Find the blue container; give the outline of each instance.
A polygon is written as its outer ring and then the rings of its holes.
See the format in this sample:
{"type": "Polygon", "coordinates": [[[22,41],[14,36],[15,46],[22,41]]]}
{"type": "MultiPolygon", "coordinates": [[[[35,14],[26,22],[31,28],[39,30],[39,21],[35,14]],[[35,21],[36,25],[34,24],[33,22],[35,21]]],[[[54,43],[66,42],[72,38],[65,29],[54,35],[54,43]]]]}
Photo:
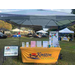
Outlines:
{"type": "Polygon", "coordinates": [[[48,45],[49,48],[52,46],[48,45]]]}
{"type": "Polygon", "coordinates": [[[13,37],[17,37],[17,35],[13,35],[13,37]]]}
{"type": "Polygon", "coordinates": [[[18,37],[21,37],[21,35],[18,35],[18,37]]]}

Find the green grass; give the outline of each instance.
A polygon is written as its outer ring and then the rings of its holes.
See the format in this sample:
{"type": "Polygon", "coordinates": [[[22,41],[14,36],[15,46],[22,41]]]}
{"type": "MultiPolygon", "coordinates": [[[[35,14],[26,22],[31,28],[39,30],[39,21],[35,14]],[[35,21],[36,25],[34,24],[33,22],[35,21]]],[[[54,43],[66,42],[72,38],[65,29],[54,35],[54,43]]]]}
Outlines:
{"type": "MultiPolygon", "coordinates": [[[[60,42],[60,47],[61,45],[62,51],[61,49],[62,59],[60,60],[58,60],[58,65],[75,65],[75,39],[74,41],[66,42],[60,42]]],[[[19,38],[10,38],[4,39],[0,39],[0,59],[3,59],[2,55],[3,57],[3,50],[4,46],[9,45],[18,45],[19,47],[19,44],[21,47],[22,42],[26,42],[35,41],[46,41],[47,40],[48,42],[48,38],[33,38],[24,37],[20,38],[20,44],[19,43],[19,38]]],[[[20,53],[19,56],[19,60],[16,59],[18,58],[7,57],[5,61],[3,61],[5,62],[1,64],[5,65],[32,65],[36,63],[29,63],[31,64],[26,63],[22,63],[21,54],[21,52],[18,53],[20,53]]],[[[39,65],[41,64],[39,64],[37,62],[36,66],[37,64],[39,65]]],[[[0,60],[0,62],[1,62],[1,61],[0,60]]],[[[48,65],[49,65],[49,64],[48,63],[48,65]]]]}

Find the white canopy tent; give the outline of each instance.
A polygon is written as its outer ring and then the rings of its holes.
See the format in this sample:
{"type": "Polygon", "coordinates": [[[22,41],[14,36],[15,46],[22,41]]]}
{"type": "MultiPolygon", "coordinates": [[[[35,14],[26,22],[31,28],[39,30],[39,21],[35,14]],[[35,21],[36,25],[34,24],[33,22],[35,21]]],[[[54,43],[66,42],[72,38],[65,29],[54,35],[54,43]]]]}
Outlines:
{"type": "Polygon", "coordinates": [[[65,33],[63,34],[67,33],[72,34],[73,41],[74,39],[74,31],[69,30],[68,28],[65,28],[61,30],[60,29],[59,33],[65,33]]]}
{"type": "Polygon", "coordinates": [[[45,34],[49,33],[43,30],[40,30],[35,33],[38,34],[40,38],[41,36],[42,38],[42,35],[48,36],[45,34]]]}
{"type": "Polygon", "coordinates": [[[24,31],[17,28],[12,30],[14,32],[21,32],[24,31]]]}
{"type": "Polygon", "coordinates": [[[75,32],[68,29],[69,28],[65,28],[61,30],[60,29],[59,33],[73,33],[75,32]]]}
{"type": "Polygon", "coordinates": [[[43,30],[40,30],[35,33],[45,33],[43,34],[49,33],[43,30]]]}

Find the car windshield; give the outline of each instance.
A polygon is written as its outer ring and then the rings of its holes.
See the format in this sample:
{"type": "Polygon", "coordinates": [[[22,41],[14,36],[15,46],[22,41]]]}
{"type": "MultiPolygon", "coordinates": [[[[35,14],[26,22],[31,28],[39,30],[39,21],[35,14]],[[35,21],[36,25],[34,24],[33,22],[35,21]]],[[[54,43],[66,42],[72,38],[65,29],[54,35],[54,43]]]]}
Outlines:
{"type": "Polygon", "coordinates": [[[3,34],[1,31],[0,34],[3,34]]]}

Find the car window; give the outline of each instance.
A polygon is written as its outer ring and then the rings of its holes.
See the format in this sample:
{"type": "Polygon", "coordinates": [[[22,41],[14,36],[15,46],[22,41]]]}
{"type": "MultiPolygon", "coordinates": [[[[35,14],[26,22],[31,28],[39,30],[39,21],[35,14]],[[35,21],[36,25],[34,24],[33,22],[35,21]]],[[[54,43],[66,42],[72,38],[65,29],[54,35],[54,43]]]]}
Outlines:
{"type": "Polygon", "coordinates": [[[3,34],[1,31],[0,34],[3,34]]]}

